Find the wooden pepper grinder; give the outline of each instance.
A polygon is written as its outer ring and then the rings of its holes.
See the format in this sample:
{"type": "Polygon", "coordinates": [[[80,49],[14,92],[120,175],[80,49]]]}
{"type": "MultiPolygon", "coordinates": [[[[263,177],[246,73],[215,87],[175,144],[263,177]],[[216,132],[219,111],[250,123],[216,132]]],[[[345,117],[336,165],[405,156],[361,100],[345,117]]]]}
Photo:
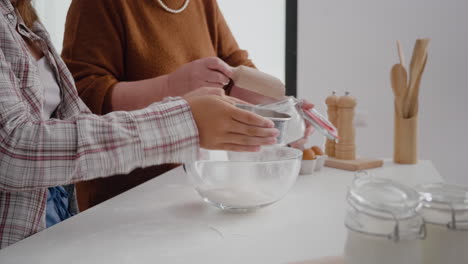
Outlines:
{"type": "MultiPolygon", "coordinates": [[[[328,96],[325,101],[325,102],[327,106],[327,112],[329,121],[336,127],[337,127],[337,120],[338,116],[337,112],[338,98],[335,91],[333,91],[332,95],[328,96]]],[[[328,156],[331,157],[335,157],[335,141],[333,140],[327,139],[325,147],[325,151],[328,156]]]]}
{"type": "Polygon", "coordinates": [[[355,113],[355,108],[357,103],[355,98],[349,95],[349,92],[346,92],[345,96],[339,97],[337,104],[337,111],[338,115],[337,124],[339,136],[339,140],[335,147],[335,158],[343,160],[356,160],[355,130],[353,122],[355,113]]]}
{"type": "MultiPolygon", "coordinates": [[[[328,157],[325,163],[325,166],[344,170],[355,171],[375,168],[383,166],[383,160],[371,158],[357,158],[356,152],[354,120],[355,110],[357,103],[356,99],[347,92],[345,96],[337,97],[336,106],[336,126],[338,130],[339,140],[334,146],[334,157],[328,157]]],[[[327,106],[329,101],[333,101],[333,97],[329,97],[327,100],[327,106]]],[[[331,117],[329,111],[329,117],[331,117]]]]}

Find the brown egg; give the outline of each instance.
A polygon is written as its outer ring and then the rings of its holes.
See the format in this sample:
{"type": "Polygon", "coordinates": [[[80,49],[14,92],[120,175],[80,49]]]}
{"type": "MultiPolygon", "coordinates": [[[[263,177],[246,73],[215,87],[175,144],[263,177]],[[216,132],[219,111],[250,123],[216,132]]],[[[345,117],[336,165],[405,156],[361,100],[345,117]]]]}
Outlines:
{"type": "Polygon", "coordinates": [[[320,155],[318,156],[324,155],[324,153],[321,148],[317,146],[314,146],[310,149],[316,154],[314,155],[320,155]]]}
{"type": "Polygon", "coordinates": [[[315,160],[316,158],[316,156],[313,150],[311,149],[305,149],[303,152],[303,160],[315,160]]]}

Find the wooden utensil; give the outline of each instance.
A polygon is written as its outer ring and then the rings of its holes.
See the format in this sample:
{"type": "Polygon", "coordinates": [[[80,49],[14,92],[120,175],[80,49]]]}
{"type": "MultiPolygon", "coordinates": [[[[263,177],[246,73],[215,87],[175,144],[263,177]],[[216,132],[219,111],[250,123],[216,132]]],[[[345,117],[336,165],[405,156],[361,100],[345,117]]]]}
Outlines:
{"type": "MultiPolygon", "coordinates": [[[[415,44],[409,68],[409,84],[407,84],[407,88],[403,94],[403,112],[401,116],[397,111],[398,107],[396,105],[394,123],[394,162],[404,164],[414,164],[418,162],[418,96],[420,83],[427,59],[427,47],[430,39],[418,39],[415,44]]],[[[397,84],[398,80],[395,80],[395,87],[401,84],[397,84]]],[[[396,88],[396,93],[401,91],[396,88]]],[[[392,72],[392,75],[397,74],[392,72]]]]}
{"type": "Polygon", "coordinates": [[[421,69],[416,80],[414,90],[410,91],[412,92],[409,97],[409,101],[410,105],[408,116],[412,117],[417,114],[418,108],[418,104],[419,92],[420,84],[424,71],[427,61],[427,54],[426,52],[424,59],[421,69]]]}
{"type": "Polygon", "coordinates": [[[223,87],[227,95],[229,95],[241,99],[246,100],[250,103],[255,104],[265,104],[277,102],[285,96],[285,86],[278,78],[250,67],[240,66],[233,69],[234,73],[229,83],[223,87]]]}
{"type": "Polygon", "coordinates": [[[404,68],[406,67],[404,55],[403,50],[401,44],[399,40],[397,40],[397,45],[398,53],[400,61],[400,63],[403,67],[404,68]]]}
{"type": "Polygon", "coordinates": [[[424,62],[425,57],[427,53],[426,49],[429,43],[430,39],[426,38],[427,39],[418,39],[415,44],[409,70],[409,78],[410,76],[409,82],[408,89],[404,98],[404,113],[403,113],[405,117],[409,117],[409,110],[411,102],[409,97],[414,97],[415,84],[424,62]]]}
{"type": "Polygon", "coordinates": [[[392,67],[391,72],[391,83],[395,98],[395,105],[396,111],[399,116],[403,117],[403,103],[404,95],[405,95],[408,88],[407,79],[407,73],[402,64],[396,64],[392,67]]]}

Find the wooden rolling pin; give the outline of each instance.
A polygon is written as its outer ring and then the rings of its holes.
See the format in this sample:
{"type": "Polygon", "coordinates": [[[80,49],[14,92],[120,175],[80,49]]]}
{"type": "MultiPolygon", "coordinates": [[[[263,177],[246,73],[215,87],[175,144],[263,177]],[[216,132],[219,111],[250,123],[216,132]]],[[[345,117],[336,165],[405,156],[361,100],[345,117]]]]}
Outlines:
{"type": "Polygon", "coordinates": [[[284,84],[277,78],[271,75],[250,67],[243,66],[235,67],[231,83],[224,87],[228,95],[242,99],[248,99],[249,103],[260,104],[275,102],[284,98],[286,93],[284,84]]]}

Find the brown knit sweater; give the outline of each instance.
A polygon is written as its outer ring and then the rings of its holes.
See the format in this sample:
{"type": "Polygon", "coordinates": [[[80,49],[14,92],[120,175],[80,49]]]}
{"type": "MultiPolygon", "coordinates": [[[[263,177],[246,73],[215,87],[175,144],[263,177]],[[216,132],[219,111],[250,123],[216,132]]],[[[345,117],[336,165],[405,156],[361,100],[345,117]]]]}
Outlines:
{"type": "MultiPolygon", "coordinates": [[[[232,66],[246,65],[253,66],[246,51],[240,50],[219,9],[216,0],[191,0],[186,10],[178,14],[172,14],[162,9],[157,0],[73,0],[67,18],[62,55],[75,79],[77,88],[81,97],[94,113],[103,114],[112,111],[109,95],[112,87],[119,81],[136,81],[155,77],[172,72],[184,64],[205,57],[217,56],[232,66]]],[[[86,182],[77,185],[79,203],[82,210],[114,196],[174,167],[169,164],[136,171],[129,176],[125,175],[86,182]]],[[[184,0],[163,1],[171,8],[177,9],[184,4],[184,0]]]]}

